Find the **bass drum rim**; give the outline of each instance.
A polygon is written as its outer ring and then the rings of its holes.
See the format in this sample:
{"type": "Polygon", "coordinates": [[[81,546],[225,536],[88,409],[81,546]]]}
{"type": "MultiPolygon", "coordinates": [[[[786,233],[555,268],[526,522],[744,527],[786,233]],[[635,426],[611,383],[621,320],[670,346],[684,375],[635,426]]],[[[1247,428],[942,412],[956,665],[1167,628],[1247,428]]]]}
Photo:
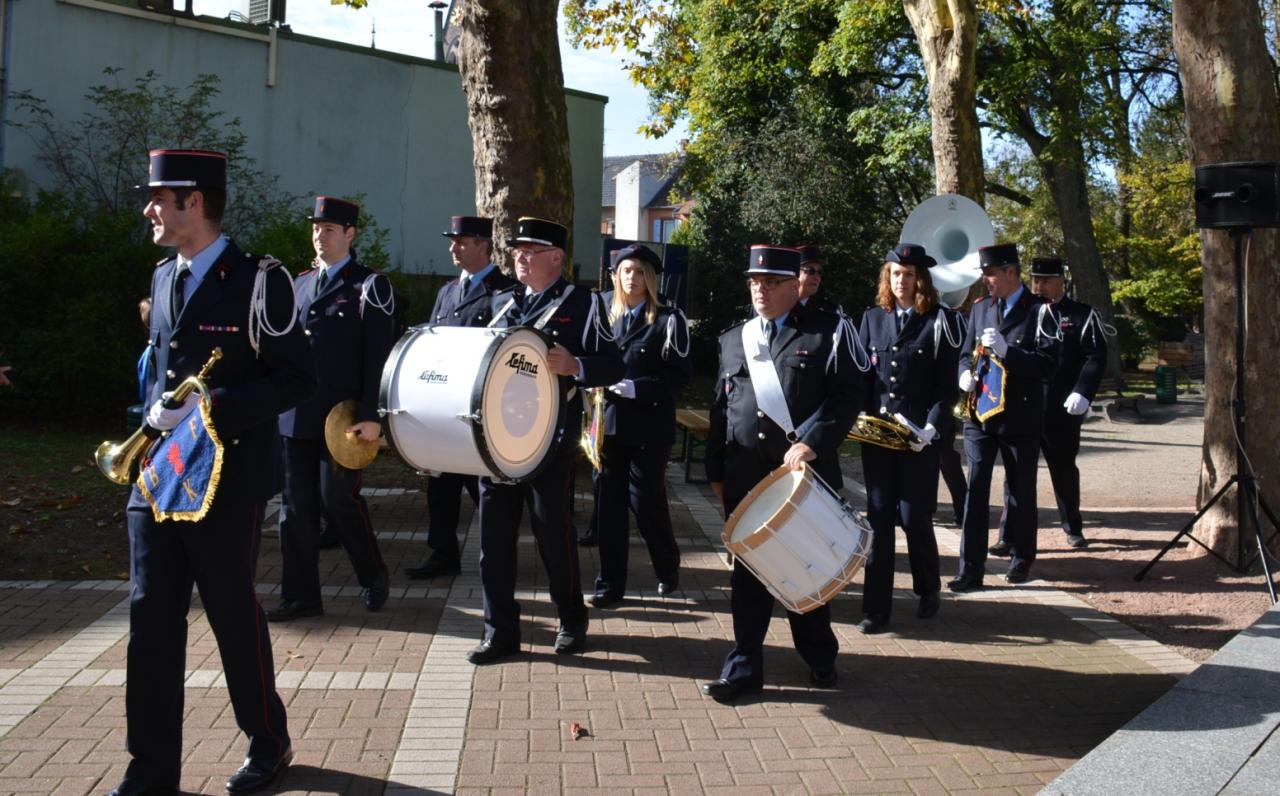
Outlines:
{"type": "MultiPolygon", "coordinates": [[[[479,422],[471,422],[472,436],[481,460],[492,473],[491,479],[496,482],[516,484],[534,479],[547,468],[558,453],[557,448],[563,441],[558,439],[568,402],[567,395],[558,375],[554,375],[557,396],[552,434],[553,439],[541,461],[527,474],[517,477],[509,476],[497,462],[490,450],[490,446],[485,431],[485,417],[481,414],[479,422]]],[[[472,388],[470,409],[474,416],[481,413],[488,375],[503,341],[519,331],[534,334],[549,350],[553,343],[549,335],[533,327],[517,326],[497,329],[493,343],[486,348],[472,388]]]]}
{"type": "Polygon", "coordinates": [[[384,364],[380,381],[378,405],[383,427],[389,446],[401,460],[418,472],[417,466],[411,462],[397,441],[393,429],[392,416],[388,408],[390,388],[393,380],[398,373],[402,364],[404,349],[425,332],[432,324],[411,327],[404,333],[392,348],[384,364]]]}

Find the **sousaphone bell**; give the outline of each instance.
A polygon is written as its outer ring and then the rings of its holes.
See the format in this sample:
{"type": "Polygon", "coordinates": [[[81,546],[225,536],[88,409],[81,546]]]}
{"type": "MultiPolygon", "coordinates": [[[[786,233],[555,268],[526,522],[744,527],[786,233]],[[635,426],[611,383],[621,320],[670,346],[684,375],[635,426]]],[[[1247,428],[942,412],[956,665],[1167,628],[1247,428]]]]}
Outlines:
{"type": "Polygon", "coordinates": [[[994,228],[983,208],[971,199],[960,195],[943,194],[924,201],[911,212],[901,232],[899,242],[921,245],[939,263],[929,269],[933,282],[938,291],[941,303],[950,308],[959,307],[967,298],[970,287],[982,277],[977,254],[979,247],[991,245],[995,242],[994,228]]]}

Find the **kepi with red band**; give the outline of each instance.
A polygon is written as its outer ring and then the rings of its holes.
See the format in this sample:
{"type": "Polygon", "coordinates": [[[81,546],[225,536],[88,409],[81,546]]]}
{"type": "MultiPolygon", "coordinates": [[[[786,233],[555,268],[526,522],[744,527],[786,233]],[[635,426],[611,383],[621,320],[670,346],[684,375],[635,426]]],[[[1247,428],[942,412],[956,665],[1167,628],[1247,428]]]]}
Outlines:
{"type": "Polygon", "coordinates": [[[352,202],[335,197],[323,196],[316,196],[313,211],[310,219],[313,223],[320,222],[327,222],[339,224],[345,227],[353,227],[357,226],[360,210],[360,206],[352,202]]]}

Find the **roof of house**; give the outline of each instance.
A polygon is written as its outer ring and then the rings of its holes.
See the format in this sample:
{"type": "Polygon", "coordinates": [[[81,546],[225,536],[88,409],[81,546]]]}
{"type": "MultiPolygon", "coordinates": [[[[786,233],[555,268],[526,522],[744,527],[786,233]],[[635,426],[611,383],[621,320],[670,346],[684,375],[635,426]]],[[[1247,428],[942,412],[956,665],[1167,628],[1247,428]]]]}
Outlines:
{"type": "Polygon", "coordinates": [[[602,207],[611,207],[616,205],[616,178],[619,173],[638,161],[642,164],[641,168],[648,175],[661,181],[653,196],[643,197],[642,207],[663,207],[674,206],[679,203],[672,195],[672,189],[680,174],[683,160],[680,156],[672,153],[617,156],[604,157],[602,176],[602,207]]]}

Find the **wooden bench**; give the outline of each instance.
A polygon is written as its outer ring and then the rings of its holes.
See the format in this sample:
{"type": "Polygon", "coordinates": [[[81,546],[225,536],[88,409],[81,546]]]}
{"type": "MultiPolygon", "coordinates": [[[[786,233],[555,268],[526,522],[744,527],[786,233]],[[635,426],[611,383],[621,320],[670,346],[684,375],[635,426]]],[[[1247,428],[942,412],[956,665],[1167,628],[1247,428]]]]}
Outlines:
{"type": "Polygon", "coordinates": [[[691,476],[691,468],[695,453],[695,446],[704,449],[710,428],[709,412],[704,410],[682,409],[677,409],[676,418],[677,425],[681,432],[681,441],[680,458],[683,462],[685,483],[706,483],[706,479],[696,479],[691,476]]]}
{"type": "Polygon", "coordinates": [[[1139,396],[1125,396],[1122,392],[1126,383],[1121,379],[1105,377],[1101,381],[1094,400],[1090,406],[1090,413],[1103,414],[1108,421],[1114,421],[1116,412],[1131,408],[1135,413],[1141,414],[1139,404],[1139,396]]]}

